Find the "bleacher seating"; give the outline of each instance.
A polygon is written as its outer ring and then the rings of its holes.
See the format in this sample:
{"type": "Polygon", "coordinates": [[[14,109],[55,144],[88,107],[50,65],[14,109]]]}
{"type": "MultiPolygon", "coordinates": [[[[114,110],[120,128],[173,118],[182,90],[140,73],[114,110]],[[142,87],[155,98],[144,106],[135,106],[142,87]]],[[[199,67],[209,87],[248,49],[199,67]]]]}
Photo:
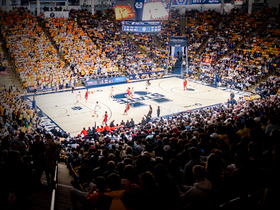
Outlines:
{"type": "MultiPolygon", "coordinates": [[[[113,129],[93,130],[90,136],[72,136],[55,145],[51,135],[38,125],[36,112],[26,104],[15,87],[6,87],[0,84],[0,155],[1,159],[0,170],[0,200],[7,204],[9,192],[14,197],[9,204],[10,209],[28,209],[28,202],[32,202],[31,196],[40,180],[43,171],[49,172],[46,168],[42,168],[35,162],[44,153],[47,161],[59,155],[58,146],[63,148],[66,163],[75,179],[73,186],[71,193],[72,204],[74,208],[78,199],[85,207],[90,203],[98,209],[103,209],[109,202],[108,195],[112,196],[111,189],[121,197],[125,195],[132,204],[120,200],[131,209],[138,210],[151,207],[170,210],[207,208],[235,209],[240,207],[265,209],[278,201],[277,192],[280,185],[279,181],[280,97],[279,69],[275,69],[279,64],[279,17],[271,10],[255,11],[250,17],[244,12],[235,10],[221,18],[216,32],[207,40],[208,34],[212,31],[218,17],[217,13],[213,11],[203,12],[191,11],[186,13],[186,31],[189,35],[190,54],[194,56],[202,42],[207,41],[198,58],[190,55],[190,60],[201,75],[194,79],[211,83],[217,73],[219,85],[234,89],[244,90],[251,85],[256,85],[255,91],[256,95],[237,99],[235,104],[227,103],[151,119],[147,118],[134,126],[122,125],[113,129]],[[103,176],[110,189],[102,191],[96,180],[103,176]],[[209,59],[210,71],[199,72],[204,59],[209,59]],[[91,180],[95,183],[94,188],[89,189],[91,180]],[[47,139],[43,142],[39,140],[43,135],[47,139]],[[114,186],[109,180],[115,178],[114,186]]],[[[5,40],[15,67],[25,87],[40,85],[44,86],[49,74],[62,86],[76,74],[82,77],[93,76],[106,76],[119,74],[120,70],[129,74],[136,72],[153,71],[166,59],[166,49],[169,35],[179,35],[178,28],[179,20],[171,15],[170,21],[164,21],[162,32],[156,35],[162,46],[160,54],[151,35],[123,34],[118,27],[119,23],[112,19],[112,11],[108,11],[105,15],[98,13],[92,16],[87,11],[71,11],[69,19],[57,18],[44,19],[45,25],[68,65],[60,60],[56,51],[33,16],[28,12],[19,10],[8,13],[0,13],[1,32],[5,40]],[[147,54],[140,52],[127,36],[136,41],[147,54]]],[[[7,66],[0,51],[0,60],[7,66]]],[[[179,15],[176,10],[172,15],[179,15]]],[[[3,205],[5,209],[9,209],[7,205],[3,205]]]]}
{"type": "Polygon", "coordinates": [[[34,89],[38,89],[51,86],[53,82],[62,86],[71,80],[70,74],[71,72],[69,68],[65,68],[65,64],[58,56],[56,50],[44,34],[42,29],[38,24],[35,17],[27,12],[12,12],[7,14],[2,13],[1,16],[2,33],[5,40],[14,65],[20,79],[24,88],[31,87],[34,89]]]}

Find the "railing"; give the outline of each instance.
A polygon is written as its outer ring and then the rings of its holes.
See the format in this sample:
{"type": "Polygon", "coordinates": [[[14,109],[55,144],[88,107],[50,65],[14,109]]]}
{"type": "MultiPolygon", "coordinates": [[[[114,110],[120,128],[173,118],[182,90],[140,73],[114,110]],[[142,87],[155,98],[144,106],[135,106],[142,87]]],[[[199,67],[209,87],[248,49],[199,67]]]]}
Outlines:
{"type": "Polygon", "coordinates": [[[51,201],[50,210],[55,210],[56,208],[56,197],[58,185],[58,161],[56,161],[55,172],[53,183],[53,188],[52,192],[51,201]]]}

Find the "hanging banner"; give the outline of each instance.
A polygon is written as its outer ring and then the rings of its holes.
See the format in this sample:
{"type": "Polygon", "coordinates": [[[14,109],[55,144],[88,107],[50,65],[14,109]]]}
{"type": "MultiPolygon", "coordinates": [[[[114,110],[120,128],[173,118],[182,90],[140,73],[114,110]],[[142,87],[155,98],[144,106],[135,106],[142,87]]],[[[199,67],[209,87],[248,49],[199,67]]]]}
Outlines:
{"type": "Polygon", "coordinates": [[[169,46],[180,47],[186,47],[187,45],[187,37],[185,36],[170,36],[169,39],[169,46]]]}
{"type": "Polygon", "coordinates": [[[105,78],[99,79],[93,79],[84,81],[84,85],[88,88],[88,87],[99,86],[110,84],[115,84],[126,83],[127,81],[126,77],[124,76],[120,76],[122,77],[105,78]]]}
{"type": "Polygon", "coordinates": [[[45,11],[44,14],[45,17],[48,18],[52,17],[53,18],[59,18],[64,17],[65,19],[69,18],[69,11],[45,11]]]}
{"type": "Polygon", "coordinates": [[[174,5],[187,5],[202,4],[217,4],[221,3],[221,0],[172,0],[171,4],[174,5]]]}

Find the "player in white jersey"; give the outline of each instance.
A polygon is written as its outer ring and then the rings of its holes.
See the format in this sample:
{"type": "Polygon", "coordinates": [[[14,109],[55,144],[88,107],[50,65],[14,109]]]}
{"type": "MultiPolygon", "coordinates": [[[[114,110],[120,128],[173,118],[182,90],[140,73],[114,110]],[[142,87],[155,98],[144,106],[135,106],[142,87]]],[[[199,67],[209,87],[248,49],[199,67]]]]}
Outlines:
{"type": "Polygon", "coordinates": [[[134,88],[132,87],[130,92],[131,98],[132,100],[134,96],[134,88]]]}
{"type": "Polygon", "coordinates": [[[97,113],[101,108],[101,107],[98,103],[98,102],[97,100],[94,110],[94,115],[91,116],[94,117],[96,115],[98,118],[98,113],[97,113]]]}
{"type": "Polygon", "coordinates": [[[109,98],[113,98],[115,96],[114,89],[112,86],[110,90],[109,98]]]}
{"type": "Polygon", "coordinates": [[[148,92],[148,89],[151,84],[149,80],[147,80],[145,86],[146,91],[148,92]]]}
{"type": "Polygon", "coordinates": [[[76,96],[76,103],[80,102],[78,101],[81,100],[81,95],[80,90],[76,96]]]}

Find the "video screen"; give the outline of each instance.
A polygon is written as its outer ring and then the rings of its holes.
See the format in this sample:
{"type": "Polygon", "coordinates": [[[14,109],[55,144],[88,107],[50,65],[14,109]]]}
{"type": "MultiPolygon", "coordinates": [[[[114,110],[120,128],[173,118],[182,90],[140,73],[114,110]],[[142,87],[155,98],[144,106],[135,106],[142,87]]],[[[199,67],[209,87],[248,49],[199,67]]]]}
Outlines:
{"type": "Polygon", "coordinates": [[[116,1],[114,10],[115,10],[116,21],[117,20],[135,20],[135,15],[134,0],[126,0],[124,1],[116,1]]]}
{"type": "Polygon", "coordinates": [[[143,14],[142,19],[143,21],[152,20],[167,20],[169,15],[170,3],[172,1],[168,0],[145,0],[144,3],[143,14]]]}

